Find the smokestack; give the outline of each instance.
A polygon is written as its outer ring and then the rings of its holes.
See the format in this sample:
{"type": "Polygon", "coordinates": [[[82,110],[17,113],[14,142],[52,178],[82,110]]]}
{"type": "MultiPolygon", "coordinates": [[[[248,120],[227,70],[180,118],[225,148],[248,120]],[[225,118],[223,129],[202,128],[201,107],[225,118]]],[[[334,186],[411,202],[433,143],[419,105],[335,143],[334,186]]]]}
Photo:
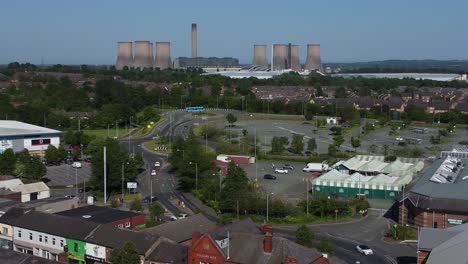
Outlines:
{"type": "Polygon", "coordinates": [[[287,69],[291,69],[291,51],[292,45],[290,42],[288,45],[287,62],[286,67],[287,69]]]}
{"type": "Polygon", "coordinates": [[[290,61],[289,63],[290,69],[294,70],[295,71],[299,71],[301,70],[301,66],[299,60],[299,46],[297,45],[291,45],[289,57],[290,57],[290,61]]]}
{"type": "Polygon", "coordinates": [[[254,44],[254,52],[253,65],[264,66],[268,66],[267,62],[266,53],[267,45],[260,45],[256,44],[255,46],[254,44]]]}
{"type": "Polygon", "coordinates": [[[283,44],[274,44],[273,47],[273,63],[274,70],[283,70],[287,68],[287,59],[288,49],[287,45],[283,44]]]}
{"type": "Polygon", "coordinates": [[[307,47],[307,56],[306,60],[305,69],[309,70],[310,71],[317,70],[321,70],[321,66],[320,49],[320,44],[308,44],[307,47]]]}
{"type": "Polygon", "coordinates": [[[171,66],[170,46],[170,42],[156,42],[155,44],[156,46],[156,50],[154,68],[158,68],[162,70],[165,69],[170,68],[171,66]]]}
{"type": "Polygon", "coordinates": [[[192,23],[191,29],[192,28],[191,32],[192,50],[192,58],[196,58],[197,56],[197,25],[196,23],[192,23]]]}
{"type": "Polygon", "coordinates": [[[132,42],[119,42],[117,43],[118,47],[118,50],[117,61],[115,66],[117,70],[121,70],[126,66],[130,68],[131,67],[133,63],[132,42]]]}
{"type": "Polygon", "coordinates": [[[137,68],[141,68],[139,69],[147,68],[151,68],[153,65],[152,43],[148,41],[135,41],[135,48],[134,67],[137,68]]]}

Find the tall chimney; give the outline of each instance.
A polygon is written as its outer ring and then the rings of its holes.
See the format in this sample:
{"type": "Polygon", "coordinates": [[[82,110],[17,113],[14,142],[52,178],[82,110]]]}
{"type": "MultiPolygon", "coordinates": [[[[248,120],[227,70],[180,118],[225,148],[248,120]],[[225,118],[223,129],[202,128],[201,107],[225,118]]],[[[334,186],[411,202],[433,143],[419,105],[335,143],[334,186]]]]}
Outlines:
{"type": "Polygon", "coordinates": [[[287,69],[291,69],[291,51],[292,45],[290,42],[288,45],[287,61],[286,67],[287,69]]]}
{"type": "Polygon", "coordinates": [[[154,68],[158,68],[162,70],[165,69],[170,68],[171,66],[170,46],[170,42],[156,42],[155,44],[156,46],[156,50],[154,68]]]}
{"type": "Polygon", "coordinates": [[[320,44],[308,44],[307,47],[307,56],[306,60],[305,69],[309,70],[310,71],[317,70],[321,70],[321,66],[320,49],[320,44]]]}
{"type": "Polygon", "coordinates": [[[115,66],[117,70],[122,70],[125,66],[130,67],[132,66],[133,62],[132,42],[118,42],[118,52],[116,64],[115,66]]]}
{"type": "Polygon", "coordinates": [[[192,58],[196,58],[197,56],[197,25],[196,23],[192,23],[191,29],[191,33],[192,49],[192,58]]]}
{"type": "Polygon", "coordinates": [[[254,46],[254,50],[253,65],[264,66],[268,66],[267,61],[266,55],[267,45],[263,45],[255,44],[254,46]]]}

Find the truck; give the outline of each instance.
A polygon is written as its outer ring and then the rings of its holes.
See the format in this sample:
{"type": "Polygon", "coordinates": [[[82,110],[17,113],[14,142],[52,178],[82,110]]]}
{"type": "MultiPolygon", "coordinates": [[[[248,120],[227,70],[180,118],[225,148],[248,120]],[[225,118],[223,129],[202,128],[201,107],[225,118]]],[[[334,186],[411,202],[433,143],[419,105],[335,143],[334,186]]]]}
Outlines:
{"type": "Polygon", "coordinates": [[[325,162],[321,162],[323,163],[307,163],[306,167],[303,168],[303,172],[323,172],[328,170],[328,164],[325,162]]]}

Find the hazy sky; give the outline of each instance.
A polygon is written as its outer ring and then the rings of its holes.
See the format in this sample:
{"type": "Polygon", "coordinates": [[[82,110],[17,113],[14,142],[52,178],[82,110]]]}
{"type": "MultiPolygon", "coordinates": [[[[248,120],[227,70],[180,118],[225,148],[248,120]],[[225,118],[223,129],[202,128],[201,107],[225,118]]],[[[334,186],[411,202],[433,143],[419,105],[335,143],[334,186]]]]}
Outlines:
{"type": "Polygon", "coordinates": [[[323,62],[340,62],[397,59],[468,59],[468,0],[340,0],[287,0],[283,1],[271,0],[134,0],[77,0],[73,1],[55,0],[2,0],[0,6],[0,64],[14,61],[40,63],[42,57],[46,64],[56,63],[71,64],[115,64],[117,41],[149,40],[153,41],[171,41],[172,58],[190,55],[190,26],[192,22],[198,23],[198,56],[231,56],[239,58],[242,63],[251,63],[253,44],[291,43],[300,45],[301,62],[305,59],[306,43],[320,43],[323,62]]]}

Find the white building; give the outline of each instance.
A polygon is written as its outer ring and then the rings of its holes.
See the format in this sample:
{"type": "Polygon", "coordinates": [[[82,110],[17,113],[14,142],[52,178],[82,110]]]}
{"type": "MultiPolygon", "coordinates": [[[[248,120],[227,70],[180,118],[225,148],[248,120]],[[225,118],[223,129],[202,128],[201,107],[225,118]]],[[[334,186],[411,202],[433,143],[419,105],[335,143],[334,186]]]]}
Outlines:
{"type": "Polygon", "coordinates": [[[52,260],[58,260],[58,255],[64,252],[64,247],[66,244],[66,239],[62,237],[52,235],[45,233],[27,229],[19,227],[13,227],[13,242],[14,240],[13,249],[16,251],[52,260]]]}
{"type": "Polygon", "coordinates": [[[60,136],[63,132],[59,131],[12,120],[0,120],[0,153],[3,153],[6,149],[11,148],[15,152],[20,152],[25,149],[27,149],[32,153],[43,155],[45,150],[51,144],[59,148],[60,140],[60,136]]]}
{"type": "Polygon", "coordinates": [[[7,188],[11,191],[16,192],[20,192],[21,194],[21,202],[26,202],[48,198],[50,197],[50,190],[48,186],[44,183],[42,182],[37,182],[35,183],[25,184],[14,186],[7,188]]]}

